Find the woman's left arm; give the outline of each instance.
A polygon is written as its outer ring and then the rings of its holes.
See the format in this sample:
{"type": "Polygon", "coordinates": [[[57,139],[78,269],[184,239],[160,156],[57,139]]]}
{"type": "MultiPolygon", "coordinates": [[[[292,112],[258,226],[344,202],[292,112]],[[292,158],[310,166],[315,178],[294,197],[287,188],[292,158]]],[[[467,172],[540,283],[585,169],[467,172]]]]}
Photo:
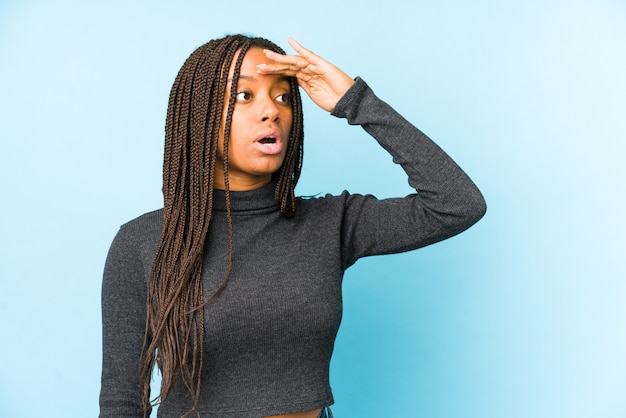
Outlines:
{"type": "Polygon", "coordinates": [[[380,145],[390,153],[395,163],[400,164],[408,176],[408,182],[417,193],[404,197],[379,200],[372,196],[350,195],[345,201],[343,231],[344,253],[347,265],[353,263],[357,258],[368,255],[407,251],[428,245],[446,239],[463,231],[478,221],[486,212],[486,203],[480,191],[469,177],[440,147],[383,101],[379,99],[362,79],[357,78],[355,83],[338,103],[332,113],[336,117],[346,118],[349,124],[359,125],[378,141],[380,145]]]}

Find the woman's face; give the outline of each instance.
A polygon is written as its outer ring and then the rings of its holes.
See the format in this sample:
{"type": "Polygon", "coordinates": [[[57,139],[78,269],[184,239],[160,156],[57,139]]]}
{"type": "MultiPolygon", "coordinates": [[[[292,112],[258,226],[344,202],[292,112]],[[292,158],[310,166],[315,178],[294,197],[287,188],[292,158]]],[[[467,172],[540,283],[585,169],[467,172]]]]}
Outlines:
{"type": "MultiPolygon", "coordinates": [[[[269,62],[261,49],[253,46],[244,56],[236,91],[236,99],[233,112],[228,154],[229,190],[251,190],[262,187],[271,181],[272,174],[280,168],[285,157],[292,124],[291,91],[289,79],[283,76],[257,74],[256,65],[269,62]]],[[[230,94],[235,57],[231,66],[225,100],[224,117],[221,125],[215,176],[215,188],[224,189],[224,170],[222,158],[224,147],[224,128],[226,111],[230,94]]]]}

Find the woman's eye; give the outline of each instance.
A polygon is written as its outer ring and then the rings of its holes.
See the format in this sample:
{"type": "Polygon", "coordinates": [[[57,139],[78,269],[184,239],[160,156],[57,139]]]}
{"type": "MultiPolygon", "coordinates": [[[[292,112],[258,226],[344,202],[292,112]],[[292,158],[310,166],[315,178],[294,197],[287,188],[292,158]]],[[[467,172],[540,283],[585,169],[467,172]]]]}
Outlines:
{"type": "Polygon", "coordinates": [[[251,99],[251,94],[247,92],[238,92],[236,96],[237,101],[247,101],[251,99]]]}
{"type": "Polygon", "coordinates": [[[291,94],[289,93],[285,93],[278,96],[277,96],[276,100],[282,103],[289,104],[291,101],[291,94]]]}

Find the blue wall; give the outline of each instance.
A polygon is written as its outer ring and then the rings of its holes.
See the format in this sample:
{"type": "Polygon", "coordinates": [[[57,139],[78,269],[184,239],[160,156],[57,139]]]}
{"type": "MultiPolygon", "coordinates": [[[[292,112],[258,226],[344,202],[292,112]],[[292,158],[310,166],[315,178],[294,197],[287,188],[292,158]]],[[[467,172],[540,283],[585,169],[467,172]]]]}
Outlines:
{"type": "MultiPolygon", "coordinates": [[[[160,184],[164,117],[169,89],[181,64],[196,46],[226,33],[243,32],[265,36],[285,46],[289,35],[353,75],[363,76],[377,93],[444,147],[482,188],[490,207],[486,217],[468,233],[413,253],[360,260],[345,278],[345,317],[338,339],[331,373],[338,418],[385,417],[492,418],[626,417],[626,308],[624,148],[626,133],[626,5],[618,0],[497,2],[423,1],[345,2],[322,0],[285,7],[286,2],[132,1],[4,1],[0,6],[0,237],[0,417],[80,417],[97,415],[100,371],[100,280],[106,252],[119,224],[161,205],[160,184]]],[[[307,145],[300,194],[347,190],[387,196],[410,192],[402,173],[363,131],[331,117],[309,104],[306,108],[307,145]]]]}

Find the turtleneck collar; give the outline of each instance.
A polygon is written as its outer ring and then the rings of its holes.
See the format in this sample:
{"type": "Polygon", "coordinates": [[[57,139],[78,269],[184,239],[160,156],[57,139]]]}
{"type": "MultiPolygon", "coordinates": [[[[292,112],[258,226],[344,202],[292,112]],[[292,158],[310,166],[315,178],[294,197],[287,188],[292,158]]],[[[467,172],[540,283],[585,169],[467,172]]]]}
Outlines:
{"type": "MultiPolygon", "coordinates": [[[[274,197],[276,185],[276,181],[272,180],[270,183],[258,189],[247,191],[230,191],[231,208],[232,212],[240,212],[262,210],[278,210],[274,197]]],[[[225,190],[213,190],[213,210],[220,211],[226,211],[225,190]]]]}

